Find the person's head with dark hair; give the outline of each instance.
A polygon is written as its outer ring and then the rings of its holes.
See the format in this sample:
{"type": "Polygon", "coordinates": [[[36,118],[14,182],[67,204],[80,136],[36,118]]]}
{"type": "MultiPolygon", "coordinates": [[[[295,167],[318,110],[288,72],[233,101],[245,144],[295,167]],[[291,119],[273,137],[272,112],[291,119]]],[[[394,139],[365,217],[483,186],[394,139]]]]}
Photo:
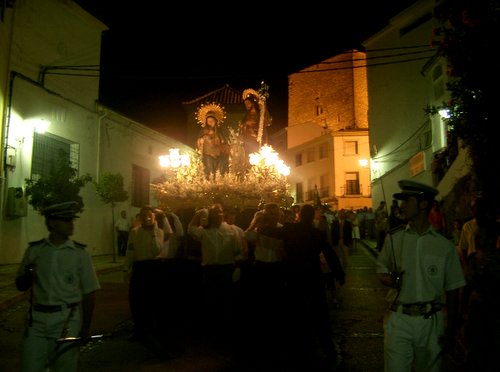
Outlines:
{"type": "Polygon", "coordinates": [[[140,219],[142,227],[148,229],[153,228],[154,225],[156,220],[155,210],[156,209],[149,205],[146,205],[141,208],[140,213],[140,219]]]}
{"type": "Polygon", "coordinates": [[[225,208],[224,215],[224,219],[228,224],[233,225],[234,225],[238,214],[238,210],[236,208],[232,207],[227,207],[229,208],[225,208]]]}
{"type": "Polygon", "coordinates": [[[267,217],[268,223],[272,225],[276,225],[280,220],[281,216],[281,211],[278,203],[269,203],[265,205],[264,210],[267,217]]]}
{"type": "Polygon", "coordinates": [[[301,208],[299,214],[299,222],[301,223],[308,224],[312,224],[314,223],[315,211],[315,207],[309,204],[304,204],[301,208]]]}
{"type": "Polygon", "coordinates": [[[206,227],[219,227],[222,223],[224,220],[224,210],[222,204],[218,203],[215,203],[209,208],[208,213],[208,226],[206,227]]]}

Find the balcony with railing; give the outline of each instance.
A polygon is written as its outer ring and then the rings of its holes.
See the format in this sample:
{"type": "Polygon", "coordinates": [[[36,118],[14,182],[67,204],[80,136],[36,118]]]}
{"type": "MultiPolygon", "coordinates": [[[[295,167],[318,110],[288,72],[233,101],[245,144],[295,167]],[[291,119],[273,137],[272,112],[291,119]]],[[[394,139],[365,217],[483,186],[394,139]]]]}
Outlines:
{"type": "Polygon", "coordinates": [[[329,188],[327,185],[326,187],[318,188],[312,189],[314,190],[309,190],[304,193],[304,198],[305,202],[312,201],[314,201],[318,195],[320,199],[329,197],[329,188]]]}
{"type": "MultiPolygon", "coordinates": [[[[362,185],[358,182],[360,181],[346,181],[345,185],[341,186],[341,195],[344,197],[359,197],[364,196],[363,192],[361,191],[363,190],[362,185]]],[[[370,187],[368,187],[368,194],[370,190],[370,187]]]]}

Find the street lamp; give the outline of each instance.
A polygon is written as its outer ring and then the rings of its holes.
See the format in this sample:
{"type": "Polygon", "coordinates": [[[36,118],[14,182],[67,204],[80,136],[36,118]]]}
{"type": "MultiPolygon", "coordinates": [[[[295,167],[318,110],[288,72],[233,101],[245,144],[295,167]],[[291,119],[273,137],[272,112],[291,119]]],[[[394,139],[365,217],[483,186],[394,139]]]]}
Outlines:
{"type": "Polygon", "coordinates": [[[368,160],[363,158],[364,159],[359,159],[359,163],[362,168],[366,168],[368,164],[368,160]]]}

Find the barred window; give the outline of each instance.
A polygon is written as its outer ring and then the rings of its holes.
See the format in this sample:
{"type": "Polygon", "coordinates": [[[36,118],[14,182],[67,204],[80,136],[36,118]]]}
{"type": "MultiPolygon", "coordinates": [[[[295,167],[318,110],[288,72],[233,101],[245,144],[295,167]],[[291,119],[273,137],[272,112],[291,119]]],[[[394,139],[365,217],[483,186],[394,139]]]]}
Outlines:
{"type": "Polygon", "coordinates": [[[359,173],[357,172],[346,172],[345,176],[346,182],[345,189],[346,187],[345,194],[350,195],[355,195],[360,194],[359,173]]]}
{"type": "Polygon", "coordinates": [[[139,208],[145,205],[149,204],[149,200],[150,180],[150,172],[148,169],[141,167],[137,165],[133,165],[132,174],[132,205],[139,208]]]}
{"type": "Polygon", "coordinates": [[[41,177],[45,177],[49,175],[53,167],[55,167],[58,161],[63,160],[67,160],[71,168],[75,169],[78,176],[80,153],[80,145],[58,136],[48,133],[36,133],[35,131],[33,139],[33,147],[31,173],[31,178],[36,179],[41,177]],[[62,159],[58,158],[62,155],[62,159]]]}

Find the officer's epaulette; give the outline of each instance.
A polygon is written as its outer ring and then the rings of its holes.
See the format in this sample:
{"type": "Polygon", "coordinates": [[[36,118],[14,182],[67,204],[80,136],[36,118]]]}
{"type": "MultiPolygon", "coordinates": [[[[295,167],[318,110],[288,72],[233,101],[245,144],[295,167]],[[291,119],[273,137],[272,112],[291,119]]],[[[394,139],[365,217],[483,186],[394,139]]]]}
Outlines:
{"type": "Polygon", "coordinates": [[[402,224],[393,228],[388,231],[389,234],[393,234],[404,229],[407,226],[404,224],[402,224]]]}
{"type": "Polygon", "coordinates": [[[28,243],[30,247],[31,246],[32,246],[40,244],[46,239],[43,238],[37,241],[33,241],[28,243]]]}
{"type": "Polygon", "coordinates": [[[87,245],[82,243],[76,242],[78,241],[73,241],[76,247],[83,249],[85,249],[87,245]]]}

